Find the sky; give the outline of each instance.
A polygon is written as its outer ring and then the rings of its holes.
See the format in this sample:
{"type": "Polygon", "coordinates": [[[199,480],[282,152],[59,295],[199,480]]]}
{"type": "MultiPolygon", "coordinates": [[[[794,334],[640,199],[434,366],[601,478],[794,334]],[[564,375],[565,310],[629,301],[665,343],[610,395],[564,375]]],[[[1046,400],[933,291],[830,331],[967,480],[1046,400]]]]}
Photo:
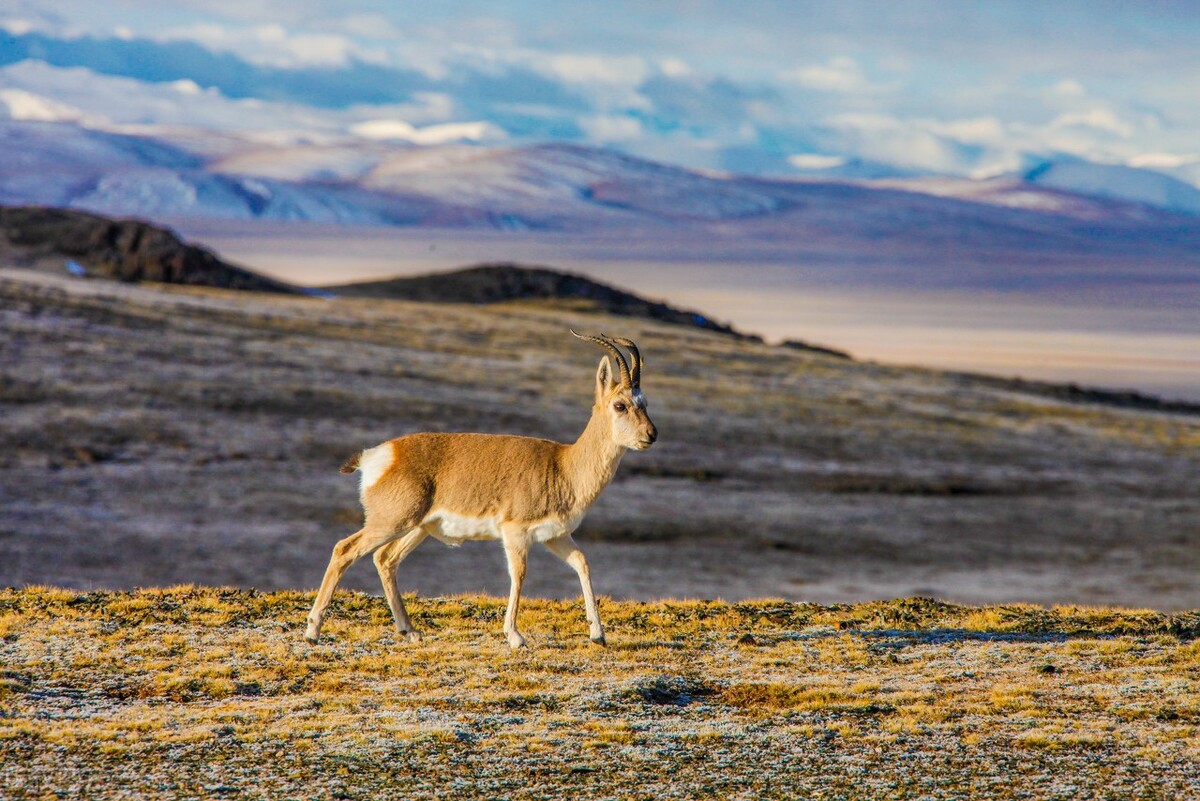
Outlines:
{"type": "Polygon", "coordinates": [[[373,140],[506,143],[574,141],[697,168],[767,174],[833,169],[871,174],[943,174],[982,177],[1027,169],[1048,158],[1073,158],[1156,169],[1200,186],[1200,2],[931,2],[611,1],[606,3],[259,0],[0,0],[0,103],[17,119],[73,119],[97,125],[176,125],[276,136],[347,136],[373,140]]]}

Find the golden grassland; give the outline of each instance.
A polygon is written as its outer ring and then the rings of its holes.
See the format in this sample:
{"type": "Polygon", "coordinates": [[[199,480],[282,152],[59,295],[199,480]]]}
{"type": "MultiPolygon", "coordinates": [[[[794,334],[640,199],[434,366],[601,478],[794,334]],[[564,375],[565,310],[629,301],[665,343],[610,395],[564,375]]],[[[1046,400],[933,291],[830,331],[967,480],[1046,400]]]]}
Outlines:
{"type": "Polygon", "coordinates": [[[959,606],[921,598],[839,606],[762,601],[601,602],[610,646],[589,644],[581,603],[529,599],[520,620],[532,647],[512,653],[500,633],[504,601],[487,597],[414,598],[408,606],[426,639],[411,645],[395,635],[383,599],[349,591],[336,594],[322,643],[311,647],[300,636],[310,594],[186,586],[133,592],[79,592],[43,587],[0,591],[0,783],[5,798],[190,797],[265,798],[471,798],[904,797],[1196,797],[1200,788],[1200,614],[1071,607],[959,606]]]}

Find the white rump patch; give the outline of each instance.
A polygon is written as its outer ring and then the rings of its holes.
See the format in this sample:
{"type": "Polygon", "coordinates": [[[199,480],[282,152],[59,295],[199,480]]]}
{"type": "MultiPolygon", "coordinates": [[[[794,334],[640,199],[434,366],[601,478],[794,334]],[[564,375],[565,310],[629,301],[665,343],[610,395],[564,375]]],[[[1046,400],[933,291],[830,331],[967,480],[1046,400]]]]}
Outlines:
{"type": "Polygon", "coordinates": [[[392,444],[388,442],[362,452],[359,461],[359,468],[361,475],[360,491],[365,491],[376,484],[379,480],[391,467],[395,460],[395,450],[392,444]]]}

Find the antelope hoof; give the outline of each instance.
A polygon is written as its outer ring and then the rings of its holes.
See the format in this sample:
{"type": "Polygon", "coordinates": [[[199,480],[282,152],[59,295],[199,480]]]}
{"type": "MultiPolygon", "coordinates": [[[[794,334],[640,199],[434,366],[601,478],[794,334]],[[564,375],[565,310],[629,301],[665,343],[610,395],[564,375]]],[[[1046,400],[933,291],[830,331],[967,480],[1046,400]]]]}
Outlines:
{"type": "Polygon", "coordinates": [[[406,632],[401,632],[402,636],[410,643],[416,643],[422,641],[422,635],[417,630],[413,629],[406,632]]]}
{"type": "Polygon", "coordinates": [[[599,636],[594,636],[590,637],[590,641],[595,644],[604,647],[606,647],[607,644],[605,636],[602,632],[599,636]]]}
{"type": "Polygon", "coordinates": [[[305,640],[312,644],[317,644],[319,637],[319,626],[310,621],[304,636],[305,640]]]}
{"type": "Polygon", "coordinates": [[[511,649],[515,650],[527,647],[526,646],[526,639],[518,632],[514,632],[507,634],[508,643],[511,649]]]}

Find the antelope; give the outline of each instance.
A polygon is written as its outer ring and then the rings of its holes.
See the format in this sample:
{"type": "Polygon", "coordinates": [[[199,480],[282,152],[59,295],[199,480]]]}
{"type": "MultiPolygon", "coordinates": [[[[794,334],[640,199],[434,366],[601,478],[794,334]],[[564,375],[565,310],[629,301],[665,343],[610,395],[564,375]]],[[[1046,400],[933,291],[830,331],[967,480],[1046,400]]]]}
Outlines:
{"type": "Polygon", "coordinates": [[[345,570],[371,552],[399,635],[413,643],[421,639],[408,614],[395,578],[399,563],[429,536],[455,548],[466,540],[500,540],[504,547],[511,585],[503,628],[511,649],[527,645],[516,624],[529,547],[539,542],[575,570],[580,581],[591,641],[602,646],[606,643],[585,556],[571,536],[589,508],[612,479],[626,449],[645,451],[658,437],[640,387],[643,360],[635,343],[629,339],[577,334],[573,336],[597,344],[606,351],[597,368],[592,414],[582,434],[571,445],[532,437],[470,433],[419,433],[396,438],[352,456],[340,470],[344,473],[360,472],[360,496],[365,515],[363,528],[336,544],[307,620],[306,640],[317,643],[329,601],[345,570]],[[625,346],[631,358],[627,361],[617,344],[625,346]],[[620,375],[614,377],[610,356],[620,375]]]}

